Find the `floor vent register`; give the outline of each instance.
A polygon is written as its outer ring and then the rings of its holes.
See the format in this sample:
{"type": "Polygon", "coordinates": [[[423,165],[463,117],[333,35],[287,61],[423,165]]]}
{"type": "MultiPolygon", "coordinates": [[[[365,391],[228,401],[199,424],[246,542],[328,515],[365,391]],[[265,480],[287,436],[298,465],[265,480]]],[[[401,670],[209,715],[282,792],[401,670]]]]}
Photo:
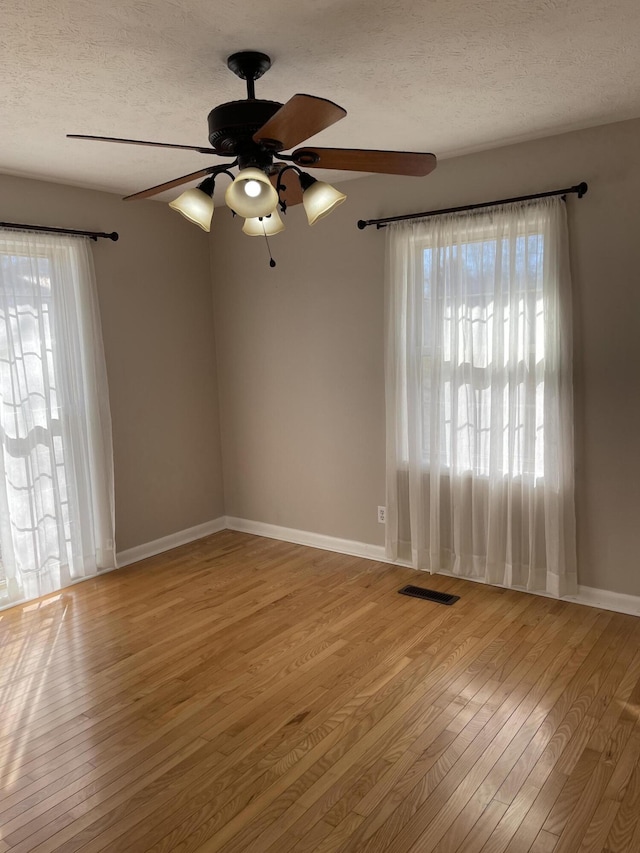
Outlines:
{"type": "Polygon", "coordinates": [[[449,594],[412,585],[407,585],[399,590],[399,593],[405,595],[447,605],[452,605],[459,600],[460,596],[449,594]]]}

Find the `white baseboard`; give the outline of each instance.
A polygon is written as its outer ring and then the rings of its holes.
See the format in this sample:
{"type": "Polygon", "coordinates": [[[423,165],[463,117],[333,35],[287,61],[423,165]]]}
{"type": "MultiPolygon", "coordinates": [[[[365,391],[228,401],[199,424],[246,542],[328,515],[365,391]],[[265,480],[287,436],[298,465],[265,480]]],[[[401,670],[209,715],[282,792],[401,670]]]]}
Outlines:
{"type": "Polygon", "coordinates": [[[207,536],[227,528],[226,518],[222,516],[216,519],[174,533],[150,542],[128,549],[117,554],[117,562],[119,568],[156,555],[207,536]]]}
{"type": "Polygon", "coordinates": [[[377,546],[353,540],[342,539],[316,533],[232,517],[226,517],[226,528],[236,531],[243,532],[265,537],[349,555],[380,561],[389,562],[385,555],[385,550],[383,546],[377,546]]]}
{"type": "Polygon", "coordinates": [[[571,601],[593,607],[632,615],[636,616],[640,616],[640,596],[636,596],[578,585],[578,595],[574,597],[568,595],[562,600],[571,601]]]}
{"type": "MultiPolygon", "coordinates": [[[[340,539],[325,535],[227,516],[225,526],[229,529],[303,545],[411,568],[411,564],[403,560],[394,561],[388,558],[384,546],[377,546],[353,540],[340,539]]],[[[566,596],[561,600],[632,615],[640,617],[640,597],[582,586],[579,586],[577,596],[566,596]]],[[[547,593],[524,590],[518,590],[526,593],[550,597],[547,593]]],[[[485,583],[482,579],[460,578],[459,579],[485,583]]],[[[460,577],[447,573],[441,573],[454,577],[460,577]]]]}

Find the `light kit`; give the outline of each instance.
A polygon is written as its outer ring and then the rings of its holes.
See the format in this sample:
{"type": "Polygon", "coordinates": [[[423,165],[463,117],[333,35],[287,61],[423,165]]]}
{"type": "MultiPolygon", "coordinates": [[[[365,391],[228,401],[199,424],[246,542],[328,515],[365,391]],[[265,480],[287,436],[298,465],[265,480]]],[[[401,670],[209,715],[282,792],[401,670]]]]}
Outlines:
{"type": "Polygon", "coordinates": [[[278,204],[278,194],[265,172],[256,167],[248,167],[240,170],[237,176],[227,189],[225,195],[225,201],[228,207],[238,215],[247,218],[267,216],[275,210],[278,204]]]}
{"type": "Polygon", "coordinates": [[[272,213],[265,217],[246,218],[242,230],[247,236],[271,236],[279,233],[286,228],[276,209],[272,213]]]}
{"type": "Polygon", "coordinates": [[[191,222],[197,225],[205,231],[209,233],[214,210],[213,194],[214,186],[214,177],[209,177],[195,188],[187,189],[177,198],[169,203],[169,207],[175,210],[191,222]]]}

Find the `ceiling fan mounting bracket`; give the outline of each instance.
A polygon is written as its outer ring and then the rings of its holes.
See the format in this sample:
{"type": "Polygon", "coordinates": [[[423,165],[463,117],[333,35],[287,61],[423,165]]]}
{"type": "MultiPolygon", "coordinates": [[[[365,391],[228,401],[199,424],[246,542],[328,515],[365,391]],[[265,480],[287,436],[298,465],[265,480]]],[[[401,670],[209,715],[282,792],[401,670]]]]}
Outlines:
{"type": "Polygon", "coordinates": [[[247,81],[247,97],[251,99],[255,98],[255,89],[254,84],[256,80],[263,76],[271,66],[271,60],[269,56],[263,53],[254,51],[241,51],[230,55],[227,60],[227,66],[238,77],[247,81]]]}
{"type": "Polygon", "coordinates": [[[261,52],[249,51],[240,51],[229,56],[227,60],[227,65],[230,70],[240,78],[246,80],[256,80],[263,76],[271,66],[271,60],[269,56],[261,52]]]}

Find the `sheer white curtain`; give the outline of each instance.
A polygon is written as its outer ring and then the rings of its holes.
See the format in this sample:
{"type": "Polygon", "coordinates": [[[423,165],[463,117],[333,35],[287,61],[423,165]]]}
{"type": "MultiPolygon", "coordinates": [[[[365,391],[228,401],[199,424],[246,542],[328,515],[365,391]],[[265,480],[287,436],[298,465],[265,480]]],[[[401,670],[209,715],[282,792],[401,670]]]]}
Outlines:
{"type": "Polygon", "coordinates": [[[432,572],[445,571],[497,584],[543,591],[559,596],[576,593],[570,282],[564,200],[555,198],[399,223],[389,228],[387,249],[386,314],[387,552],[391,558],[411,556],[414,567],[432,572]]]}
{"type": "Polygon", "coordinates": [[[91,253],[86,239],[0,229],[0,605],[38,596],[115,565],[113,462],[109,402],[99,312],[91,253]]]}

